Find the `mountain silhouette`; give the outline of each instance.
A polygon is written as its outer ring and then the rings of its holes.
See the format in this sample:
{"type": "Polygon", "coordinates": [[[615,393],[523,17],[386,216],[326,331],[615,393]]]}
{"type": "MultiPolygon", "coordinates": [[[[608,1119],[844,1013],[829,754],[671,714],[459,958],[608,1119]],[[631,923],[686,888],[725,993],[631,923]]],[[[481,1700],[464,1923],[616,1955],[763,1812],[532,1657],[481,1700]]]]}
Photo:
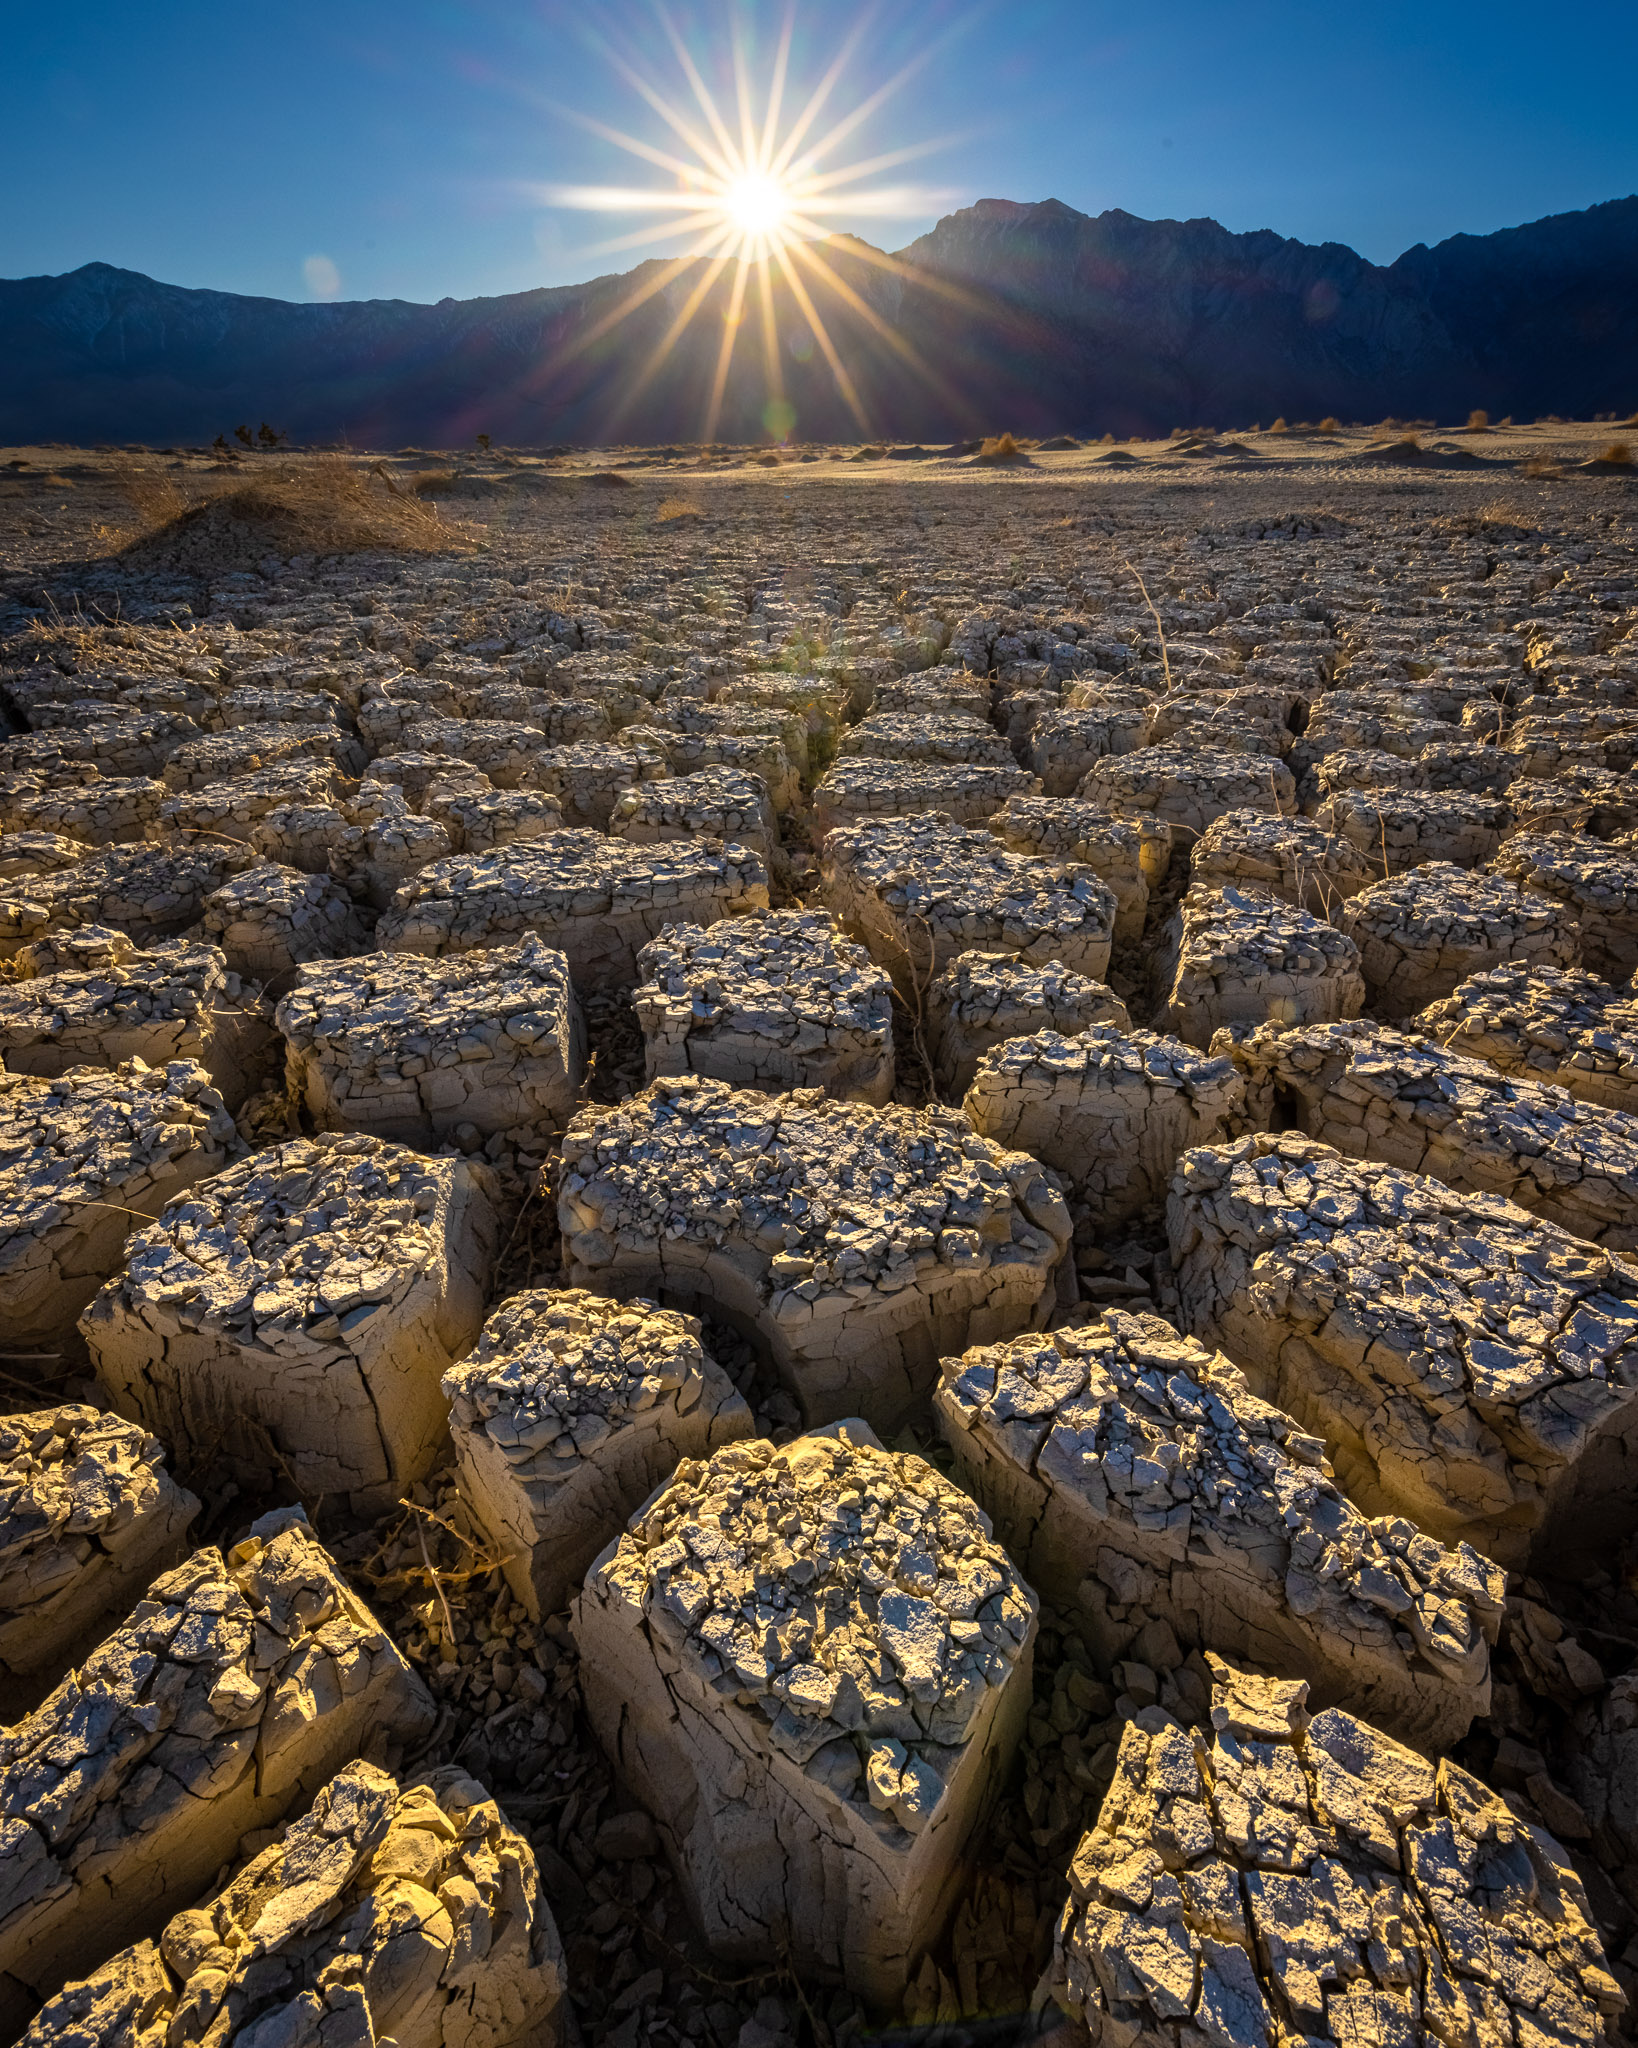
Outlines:
{"type": "Polygon", "coordinates": [[[1340,243],[1312,245],[1264,231],[1234,235],[1212,220],[1146,221],[1117,210],[1090,217],[1057,201],[979,200],[891,256],[844,235],[815,244],[810,259],[750,280],[730,365],[712,410],[734,290],[733,268],[656,261],[579,284],[425,306],[397,299],[313,305],[172,286],[98,262],[56,277],[0,280],[0,441],[193,443],[265,418],[300,442],[345,439],[358,446],[460,445],[482,431],[510,444],[754,440],[787,430],[803,440],[936,439],[987,431],[1163,433],[1178,425],[1232,426],[1272,418],[1432,416],[1626,413],[1638,405],[1638,196],[1485,236],[1459,235],[1379,267],[1340,243]],[[764,342],[763,297],[773,308],[773,347],[764,342]]]}

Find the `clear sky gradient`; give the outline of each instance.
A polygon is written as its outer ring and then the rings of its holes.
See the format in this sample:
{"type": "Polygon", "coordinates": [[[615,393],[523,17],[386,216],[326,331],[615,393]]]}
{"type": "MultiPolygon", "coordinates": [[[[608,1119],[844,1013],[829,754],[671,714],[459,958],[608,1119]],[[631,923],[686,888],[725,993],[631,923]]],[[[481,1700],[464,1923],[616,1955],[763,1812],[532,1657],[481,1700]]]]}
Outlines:
{"type": "MultiPolygon", "coordinates": [[[[641,222],[546,204],[543,187],[669,182],[572,118],[578,113],[656,145],[673,141],[613,61],[623,56],[682,107],[688,90],[650,0],[261,0],[82,0],[73,8],[0,0],[6,88],[0,138],[0,276],[61,272],[98,258],[175,283],[284,297],[464,297],[576,281],[681,247],[675,236],[636,250],[597,248],[641,222]]],[[[1230,228],[1346,242],[1378,262],[1458,231],[1485,232],[1638,190],[1638,7],[1630,0],[1585,0],[1553,9],[1519,0],[1300,0],[890,0],[864,13],[828,0],[798,5],[788,105],[798,107],[854,25],[863,33],[815,134],[910,66],[912,75],[845,139],[836,163],[936,143],[873,182],[901,188],[897,216],[838,212],[831,223],[897,249],[946,212],[981,197],[1058,198],[1089,213],[1116,206],[1145,217],[1213,216],[1230,228]]],[[[733,109],[731,39],[737,24],[757,80],[765,79],[786,10],[782,0],[673,0],[672,19],[726,109],[733,109]]]]}

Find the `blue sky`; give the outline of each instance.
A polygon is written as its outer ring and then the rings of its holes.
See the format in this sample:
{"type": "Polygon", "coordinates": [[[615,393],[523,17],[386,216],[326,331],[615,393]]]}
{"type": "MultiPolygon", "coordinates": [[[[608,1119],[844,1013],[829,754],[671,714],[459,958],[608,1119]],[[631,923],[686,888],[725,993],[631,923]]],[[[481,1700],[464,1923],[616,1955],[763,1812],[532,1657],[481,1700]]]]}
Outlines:
{"type": "MultiPolygon", "coordinates": [[[[655,144],[671,140],[614,61],[632,63],[681,106],[688,92],[651,0],[475,4],[475,0],[82,1],[72,9],[0,0],[7,87],[0,136],[0,276],[58,272],[97,258],[178,283],[287,297],[460,297],[575,281],[681,245],[599,252],[596,244],[639,223],[544,204],[543,187],[668,182],[574,119],[579,114],[655,144]]],[[[840,117],[910,66],[912,75],[849,135],[836,161],[937,144],[876,181],[903,187],[901,217],[835,215],[830,222],[892,249],[976,197],[1056,198],[1089,212],[1118,206],[1145,217],[1212,215],[1229,227],[1345,241],[1377,261],[1457,231],[1482,232],[1638,190],[1638,130],[1629,85],[1638,64],[1638,9],[1628,0],[1583,0],[1560,10],[1512,1],[1159,0],[1121,9],[1092,0],[889,0],[868,13],[808,0],[797,8],[788,103],[798,106],[855,23],[863,32],[826,112],[840,117]]],[[[725,106],[732,107],[731,42],[736,26],[756,77],[765,78],[786,10],[781,0],[672,0],[671,19],[725,106]]]]}

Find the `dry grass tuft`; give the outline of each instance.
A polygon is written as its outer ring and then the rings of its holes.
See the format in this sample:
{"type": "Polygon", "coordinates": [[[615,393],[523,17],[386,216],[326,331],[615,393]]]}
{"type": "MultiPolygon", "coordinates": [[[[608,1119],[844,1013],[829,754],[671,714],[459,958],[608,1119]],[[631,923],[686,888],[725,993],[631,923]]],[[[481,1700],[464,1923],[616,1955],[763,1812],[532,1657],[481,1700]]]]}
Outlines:
{"type": "Polygon", "coordinates": [[[1600,462],[1614,466],[1631,467],[1634,461],[1633,448],[1630,442],[1618,439],[1606,445],[1599,453],[1596,459],[1600,462]]]}
{"type": "Polygon", "coordinates": [[[705,517],[704,508],[692,500],[673,496],[661,501],[655,516],[658,521],[667,522],[679,519],[705,517]]]}
{"type": "Polygon", "coordinates": [[[999,436],[985,437],[972,459],[975,464],[989,466],[1026,463],[1029,459],[1026,451],[1010,432],[999,436]]]}
{"type": "Polygon", "coordinates": [[[265,558],[321,557],[377,551],[430,554],[465,552],[474,544],[471,534],[441,518],[435,508],[394,485],[379,463],[367,471],[342,455],[315,456],[288,470],[234,485],[212,480],[202,494],[189,497],[173,480],[150,469],[128,471],[121,482],[136,518],[136,530],[123,538],[117,552],[130,566],[211,573],[254,568],[265,558]]]}
{"type": "Polygon", "coordinates": [[[1490,431],[1490,420],[1487,410],[1476,408],[1469,413],[1465,431],[1472,433],[1490,431]]]}
{"type": "Polygon", "coordinates": [[[1324,433],[1336,433],[1341,431],[1341,423],[1336,417],[1328,415],[1319,422],[1318,431],[1324,433]]]}
{"type": "Polygon", "coordinates": [[[1564,473],[1562,465],[1549,455],[1537,455],[1524,462],[1520,467],[1519,474],[1524,477],[1540,479],[1561,477],[1564,473]]]}
{"type": "Polygon", "coordinates": [[[1267,430],[1270,435],[1289,435],[1290,429],[1284,416],[1278,416],[1267,430]]]}

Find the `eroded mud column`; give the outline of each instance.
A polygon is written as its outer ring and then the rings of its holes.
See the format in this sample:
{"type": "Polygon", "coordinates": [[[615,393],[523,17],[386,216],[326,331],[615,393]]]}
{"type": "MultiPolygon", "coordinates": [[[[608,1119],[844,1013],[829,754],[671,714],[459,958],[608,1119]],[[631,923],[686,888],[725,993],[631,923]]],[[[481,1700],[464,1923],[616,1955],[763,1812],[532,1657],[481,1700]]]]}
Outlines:
{"type": "Polygon", "coordinates": [[[360,1514],[382,1511],[431,1466],[444,1438],[447,1409],[439,1384],[442,1373],[471,1346],[481,1324],[498,1226],[487,1171],[461,1160],[429,1157],[370,1136],[352,1135],[267,1147],[170,1206],[129,1248],[127,1266],[92,1303],[82,1325],[99,1377],[120,1411],[141,1421],[185,1456],[254,1490],[283,1486],[306,1502],[360,1514]]]}
{"type": "Polygon", "coordinates": [[[1400,1737],[1430,1750],[1457,1741],[1490,1702],[1489,1653],[1503,1618],[1504,1573],[1470,1546],[1443,1547],[1402,1517],[1367,1520],[1334,1483],[1321,1443],[1288,1415],[1255,1398],[1237,1368],[1155,1316],[1110,1310],[1081,1326],[1015,1339],[944,1361],[935,1405],[961,1481],[994,1517],[998,1533],[1044,1595],[1079,1608],[1091,1647],[1107,1669],[1143,1655],[1161,1630],[1163,1654],[1175,1663],[1178,1648],[1212,1648],[1309,1681],[1319,1701],[1354,1705],[1400,1737]]]}
{"type": "Polygon", "coordinates": [[[694,1079],[657,1082],[630,1102],[577,1116],[565,1138],[559,1207],[568,1280],[601,1293],[645,1295],[724,1316],[762,1345],[810,1424],[859,1413],[883,1429],[896,1427],[934,1380],[939,1353],[1031,1326],[1047,1317],[1071,1231],[1065,1204],[1037,1161],[982,1138],[959,1111],[838,1104],[810,1091],[775,1097],[694,1079]]]}
{"type": "Polygon", "coordinates": [[[698,1320],[640,1299],[620,1301],[574,1289],[526,1291],[508,1298],[489,1316],[472,1357],[444,1375],[462,1497],[503,1558],[507,1582],[535,1619],[560,1609],[579,1586],[588,1565],[647,1495],[684,1458],[703,1458],[726,1442],[753,1434],[750,1409],[702,1343],[698,1320]]]}
{"type": "Polygon", "coordinates": [[[970,1500],[919,1458],[884,1452],[865,1429],[848,1423],[783,1447],[754,1440],[680,1466],[672,1482],[595,1565],[575,1612],[589,1716],[618,1772],[653,1814],[706,1939],[725,1957],[749,1962],[787,1945],[797,1967],[844,1982],[878,2006],[892,2006],[949,1908],[963,1850],[997,1787],[1027,1710],[1035,1602],[970,1500]]]}

